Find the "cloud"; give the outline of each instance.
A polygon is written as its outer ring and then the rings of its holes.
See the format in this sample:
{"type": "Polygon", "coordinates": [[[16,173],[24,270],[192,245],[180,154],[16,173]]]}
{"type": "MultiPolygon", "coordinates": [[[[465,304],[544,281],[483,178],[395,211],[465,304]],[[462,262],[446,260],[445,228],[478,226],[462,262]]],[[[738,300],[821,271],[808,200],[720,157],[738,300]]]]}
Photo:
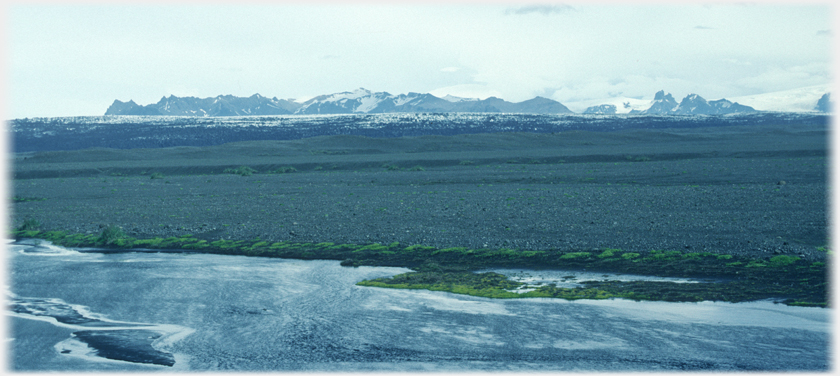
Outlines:
{"type": "Polygon", "coordinates": [[[736,59],[730,58],[726,58],[721,61],[728,63],[741,66],[750,66],[753,64],[752,63],[748,61],[744,61],[736,59]]]}
{"type": "Polygon", "coordinates": [[[695,26],[694,29],[703,30],[712,30],[715,28],[699,25],[697,26],[695,26]]]}
{"type": "Polygon", "coordinates": [[[461,69],[457,67],[446,67],[439,70],[442,72],[456,72],[461,69]]]}
{"type": "Polygon", "coordinates": [[[637,75],[623,75],[618,77],[597,76],[571,82],[556,90],[550,98],[565,104],[577,102],[585,102],[580,111],[591,105],[601,103],[593,103],[605,98],[616,97],[652,99],[655,92],[662,90],[673,94],[675,98],[691,92],[698,92],[707,93],[709,88],[702,87],[681,78],[673,77],[637,75]]]}
{"type": "Polygon", "coordinates": [[[564,13],[575,10],[575,8],[571,6],[563,4],[558,5],[534,5],[526,6],[515,8],[508,8],[505,12],[506,15],[522,15],[526,14],[537,13],[545,15],[550,15],[555,13],[559,14],[564,13]]]}
{"type": "Polygon", "coordinates": [[[816,35],[821,36],[831,36],[832,34],[831,30],[827,29],[823,29],[825,30],[818,30],[816,33],[816,35]]]}
{"type": "Polygon", "coordinates": [[[736,84],[757,91],[772,92],[822,84],[827,82],[831,82],[831,67],[823,63],[810,63],[804,65],[788,67],[771,66],[762,70],[758,70],[755,75],[737,80],[736,84]]]}

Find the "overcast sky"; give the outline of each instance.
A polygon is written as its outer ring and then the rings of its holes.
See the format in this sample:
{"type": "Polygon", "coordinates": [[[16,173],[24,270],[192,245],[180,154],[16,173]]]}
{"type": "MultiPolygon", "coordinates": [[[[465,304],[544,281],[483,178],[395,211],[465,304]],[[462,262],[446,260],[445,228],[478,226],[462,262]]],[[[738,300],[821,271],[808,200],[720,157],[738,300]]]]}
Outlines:
{"type": "Polygon", "coordinates": [[[827,2],[799,5],[795,3],[642,5],[638,4],[591,6],[580,3],[537,5],[464,3],[450,6],[442,3],[393,6],[380,3],[357,4],[323,3],[314,6],[226,5],[188,6],[136,5],[6,5],[6,119],[43,116],[102,115],[114,99],[146,105],[168,95],[206,97],[224,94],[298,99],[361,88],[395,94],[415,92],[485,98],[492,95],[514,102],[542,96],[565,102],[622,96],[649,99],[660,89],[672,93],[677,100],[692,92],[712,100],[831,83],[832,33],[832,9],[827,2]]]}

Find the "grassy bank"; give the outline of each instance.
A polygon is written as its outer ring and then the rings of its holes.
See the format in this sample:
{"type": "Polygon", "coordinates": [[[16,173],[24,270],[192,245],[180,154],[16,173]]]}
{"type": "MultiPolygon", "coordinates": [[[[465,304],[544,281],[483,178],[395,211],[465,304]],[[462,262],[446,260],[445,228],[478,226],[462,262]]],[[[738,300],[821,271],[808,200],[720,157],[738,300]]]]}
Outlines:
{"type": "Polygon", "coordinates": [[[39,238],[67,247],[99,247],[114,251],[128,251],[134,249],[168,249],[220,254],[299,259],[317,259],[340,260],[342,266],[396,266],[412,268],[415,272],[360,282],[361,286],[434,290],[494,298],[546,297],[569,299],[602,299],[616,297],[640,300],[687,301],[710,300],[736,302],[771,298],[782,299],[786,305],[828,306],[827,270],[825,262],[808,262],[795,256],[778,255],[762,259],[753,259],[724,254],[667,250],[652,250],[646,253],[630,252],[610,248],[587,252],[533,251],[510,249],[437,248],[420,245],[404,245],[396,242],[388,244],[355,244],[271,242],[258,239],[244,240],[207,240],[188,235],[177,237],[139,239],[125,235],[119,227],[111,226],[103,228],[100,234],[78,234],[61,231],[41,231],[37,222],[29,220],[12,234],[16,238],[39,238]],[[523,285],[497,273],[473,273],[473,271],[494,267],[599,271],[668,277],[713,278],[719,281],[714,283],[681,284],[665,282],[584,282],[582,287],[562,288],[549,284],[521,294],[508,291],[523,285]]]}

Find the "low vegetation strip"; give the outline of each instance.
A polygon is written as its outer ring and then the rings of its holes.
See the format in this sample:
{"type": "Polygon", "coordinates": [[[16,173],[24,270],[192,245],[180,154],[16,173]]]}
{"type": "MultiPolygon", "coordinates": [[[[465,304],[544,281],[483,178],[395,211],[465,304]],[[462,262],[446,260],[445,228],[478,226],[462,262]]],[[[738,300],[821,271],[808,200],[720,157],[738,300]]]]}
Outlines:
{"type": "Polygon", "coordinates": [[[207,253],[299,259],[318,259],[341,260],[341,266],[395,266],[412,268],[415,272],[360,282],[362,286],[434,290],[494,298],[545,297],[569,299],[602,299],[616,297],[641,300],[688,301],[713,300],[735,302],[772,298],[781,299],[786,305],[828,306],[827,269],[824,262],[807,262],[795,256],[778,255],[765,259],[751,259],[718,253],[653,250],[644,254],[608,248],[594,252],[533,251],[510,249],[472,249],[461,247],[439,249],[422,245],[380,244],[355,244],[272,242],[260,240],[207,240],[188,235],[178,237],[139,239],[127,236],[116,226],[105,227],[100,234],[74,234],[61,231],[39,231],[37,221],[29,220],[12,233],[16,239],[29,238],[45,239],[57,245],[68,247],[98,247],[113,251],[130,251],[142,249],[176,250],[207,253]],[[510,292],[523,284],[496,273],[472,273],[474,271],[493,267],[515,267],[541,269],[602,271],[667,277],[712,278],[720,281],[715,283],[626,282],[604,281],[584,282],[582,287],[564,288],[549,284],[524,293],[510,292]]]}
{"type": "Polygon", "coordinates": [[[580,288],[559,288],[550,285],[542,286],[532,291],[520,293],[510,291],[524,285],[523,283],[509,280],[506,276],[492,272],[481,273],[459,272],[411,272],[397,275],[393,277],[362,281],[356,284],[363,286],[409,289],[425,289],[435,291],[444,291],[475,296],[494,298],[519,298],[550,297],[568,299],[603,299],[613,297],[627,297],[634,298],[634,295],[623,296],[610,293],[602,289],[580,288]]]}

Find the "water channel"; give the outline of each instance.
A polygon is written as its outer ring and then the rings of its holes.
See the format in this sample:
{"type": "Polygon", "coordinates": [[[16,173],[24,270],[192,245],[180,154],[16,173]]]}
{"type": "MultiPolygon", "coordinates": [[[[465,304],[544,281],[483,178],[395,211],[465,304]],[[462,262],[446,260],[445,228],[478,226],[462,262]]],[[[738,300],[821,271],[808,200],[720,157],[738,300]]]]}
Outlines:
{"type": "MultiPolygon", "coordinates": [[[[409,269],[389,267],[341,267],[337,261],[309,261],[188,253],[90,253],[57,247],[44,242],[24,241],[7,245],[7,348],[9,367],[16,371],[344,371],[526,371],[779,370],[828,371],[831,309],[791,307],[767,301],[734,304],[718,302],[685,303],[639,302],[626,300],[492,299],[421,290],[401,290],[355,286],[358,281],[404,273],[409,269]]],[[[546,282],[543,274],[517,270],[518,277],[546,282]]],[[[557,271],[559,278],[584,280],[586,276],[557,271]]]]}

